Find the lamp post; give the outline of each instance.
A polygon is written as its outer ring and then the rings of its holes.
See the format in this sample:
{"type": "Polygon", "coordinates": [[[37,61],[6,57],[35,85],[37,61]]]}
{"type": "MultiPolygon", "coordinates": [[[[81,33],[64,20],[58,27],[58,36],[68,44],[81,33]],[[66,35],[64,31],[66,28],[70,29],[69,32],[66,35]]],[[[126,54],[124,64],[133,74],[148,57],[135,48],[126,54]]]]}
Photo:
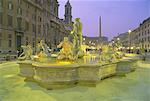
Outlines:
{"type": "Polygon", "coordinates": [[[116,50],[120,50],[120,38],[118,36],[117,41],[117,47],[118,49],[116,50]]]}
{"type": "Polygon", "coordinates": [[[121,40],[119,39],[121,38],[117,38],[117,41],[121,40]]]}
{"type": "Polygon", "coordinates": [[[129,54],[131,50],[131,30],[128,30],[129,38],[129,54]]]}

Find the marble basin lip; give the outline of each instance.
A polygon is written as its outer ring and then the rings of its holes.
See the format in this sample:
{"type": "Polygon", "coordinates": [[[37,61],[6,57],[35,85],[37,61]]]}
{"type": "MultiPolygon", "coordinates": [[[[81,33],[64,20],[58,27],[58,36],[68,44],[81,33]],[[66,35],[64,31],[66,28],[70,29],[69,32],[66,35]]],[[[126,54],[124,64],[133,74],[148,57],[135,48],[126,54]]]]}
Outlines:
{"type": "Polygon", "coordinates": [[[32,66],[38,67],[39,69],[39,67],[44,68],[55,68],[53,67],[58,68],[74,68],[79,66],[76,64],[64,64],[50,63],[39,63],[35,62],[31,64],[33,65],[32,66]]]}
{"type": "Polygon", "coordinates": [[[47,67],[51,68],[55,67],[56,68],[65,68],[63,67],[68,68],[82,67],[86,67],[84,68],[89,67],[101,67],[112,64],[116,64],[118,62],[113,62],[109,64],[109,63],[104,64],[96,63],[91,63],[93,64],[87,63],[82,63],[84,64],[76,63],[65,64],[53,63],[45,63],[37,62],[29,60],[24,60],[26,61],[19,61],[16,63],[21,64],[30,64],[35,67],[41,67],[45,68],[43,67],[47,68],[47,67]]]}
{"type": "Polygon", "coordinates": [[[43,63],[37,62],[33,62],[32,64],[33,66],[37,66],[38,67],[42,65],[42,67],[54,67],[55,66],[60,67],[64,66],[68,67],[73,66],[74,67],[81,66],[85,67],[86,66],[103,66],[117,63],[118,62],[113,62],[109,64],[109,63],[104,64],[96,63],[82,63],[84,64],[76,63],[66,64],[52,63],[43,63]]]}
{"type": "Polygon", "coordinates": [[[24,61],[17,61],[18,64],[32,64],[34,62],[30,60],[26,60],[24,61]]]}

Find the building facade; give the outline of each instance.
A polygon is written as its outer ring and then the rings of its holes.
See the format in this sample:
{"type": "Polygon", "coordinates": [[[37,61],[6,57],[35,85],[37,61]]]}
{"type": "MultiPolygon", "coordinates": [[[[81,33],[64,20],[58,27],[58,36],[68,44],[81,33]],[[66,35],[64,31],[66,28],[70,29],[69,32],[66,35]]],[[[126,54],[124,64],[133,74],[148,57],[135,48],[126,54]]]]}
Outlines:
{"type": "Polygon", "coordinates": [[[148,18],[141,23],[138,28],[137,28],[131,32],[131,42],[132,46],[134,46],[138,47],[142,49],[150,49],[150,17],[148,18]]]}
{"type": "Polygon", "coordinates": [[[99,47],[102,45],[107,44],[108,44],[108,38],[106,37],[91,37],[83,36],[83,44],[90,46],[99,47]]]}
{"type": "Polygon", "coordinates": [[[125,47],[133,47],[137,48],[150,50],[150,17],[148,18],[141,23],[138,28],[135,29],[130,32],[123,33],[119,35],[118,36],[113,38],[114,41],[115,39],[119,38],[124,48],[125,47]]]}
{"type": "Polygon", "coordinates": [[[124,32],[126,33],[122,33],[118,35],[118,36],[113,38],[112,41],[116,42],[118,39],[122,45],[122,47],[123,47],[127,48],[129,45],[129,37],[128,32],[124,32]]]}
{"type": "Polygon", "coordinates": [[[65,18],[66,19],[62,20],[58,17],[58,11],[59,5],[57,0],[0,0],[0,53],[15,53],[20,49],[21,45],[31,45],[33,48],[35,52],[36,48],[36,44],[41,40],[45,40],[45,41],[48,45],[51,48],[55,48],[59,43],[59,42],[63,40],[63,37],[68,36],[71,30],[72,24],[68,25],[68,23],[72,22],[72,18],[71,11],[71,6],[68,0],[65,7],[66,11],[70,10],[68,11],[70,12],[65,12],[65,18]],[[67,22],[67,23],[64,21],[69,21],[67,22]]]}

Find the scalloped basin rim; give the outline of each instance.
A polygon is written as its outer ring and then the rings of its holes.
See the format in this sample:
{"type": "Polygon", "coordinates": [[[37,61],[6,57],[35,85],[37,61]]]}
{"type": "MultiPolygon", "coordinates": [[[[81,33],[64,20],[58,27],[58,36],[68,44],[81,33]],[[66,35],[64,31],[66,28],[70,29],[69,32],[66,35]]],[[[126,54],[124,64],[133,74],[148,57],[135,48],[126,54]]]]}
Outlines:
{"type": "Polygon", "coordinates": [[[17,61],[17,64],[21,64],[25,63],[28,64],[32,64],[34,62],[30,60],[25,60],[23,61],[17,61]]]}
{"type": "Polygon", "coordinates": [[[66,65],[62,64],[54,64],[40,63],[32,63],[33,66],[40,67],[54,67],[55,65],[55,68],[60,67],[58,68],[70,67],[68,68],[73,67],[71,68],[76,67],[85,67],[89,66],[98,67],[103,65],[99,64],[64,64],[66,65]]]}
{"type": "Polygon", "coordinates": [[[39,67],[54,67],[54,65],[57,69],[57,67],[61,68],[66,67],[78,67],[78,65],[72,64],[58,64],[44,63],[32,63],[32,66],[39,67]]]}
{"type": "Polygon", "coordinates": [[[108,65],[115,64],[118,62],[113,63],[103,64],[98,63],[92,64],[59,64],[55,63],[57,64],[52,63],[54,64],[48,63],[38,63],[34,62],[36,63],[32,63],[32,66],[41,67],[54,67],[55,65],[55,68],[59,67],[60,68],[67,67],[71,68],[70,67],[74,68],[72,67],[90,67],[88,66],[96,67],[107,66],[108,65]]]}
{"type": "Polygon", "coordinates": [[[42,68],[46,67],[50,67],[51,68],[55,66],[55,68],[59,67],[58,68],[70,67],[68,68],[73,67],[71,68],[78,67],[90,67],[88,66],[97,67],[101,67],[113,64],[116,64],[117,62],[108,63],[104,64],[97,63],[93,64],[89,64],[85,63],[86,64],[80,64],[76,63],[66,64],[52,63],[42,63],[29,60],[25,60],[23,61],[19,61],[16,63],[21,64],[31,64],[32,66],[39,67],[44,67],[42,68]]]}

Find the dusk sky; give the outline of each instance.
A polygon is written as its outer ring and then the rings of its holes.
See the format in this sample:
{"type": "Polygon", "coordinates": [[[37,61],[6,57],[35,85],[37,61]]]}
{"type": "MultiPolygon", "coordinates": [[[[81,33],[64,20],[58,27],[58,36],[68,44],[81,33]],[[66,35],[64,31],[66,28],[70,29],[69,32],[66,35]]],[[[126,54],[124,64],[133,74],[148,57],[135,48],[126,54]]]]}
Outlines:
{"type": "MultiPolygon", "coordinates": [[[[83,24],[83,35],[90,36],[99,36],[99,16],[103,17],[102,18],[102,35],[109,37],[110,40],[113,36],[115,36],[119,33],[123,33],[128,31],[130,29],[132,30],[139,26],[140,23],[145,19],[149,17],[150,17],[150,0],[70,0],[71,6],[72,4],[72,8],[73,22],[76,17],[80,17],[83,24]]],[[[58,0],[59,4],[60,4],[59,9],[59,14],[60,18],[64,18],[64,6],[67,1],[68,0],[58,0]]]]}

